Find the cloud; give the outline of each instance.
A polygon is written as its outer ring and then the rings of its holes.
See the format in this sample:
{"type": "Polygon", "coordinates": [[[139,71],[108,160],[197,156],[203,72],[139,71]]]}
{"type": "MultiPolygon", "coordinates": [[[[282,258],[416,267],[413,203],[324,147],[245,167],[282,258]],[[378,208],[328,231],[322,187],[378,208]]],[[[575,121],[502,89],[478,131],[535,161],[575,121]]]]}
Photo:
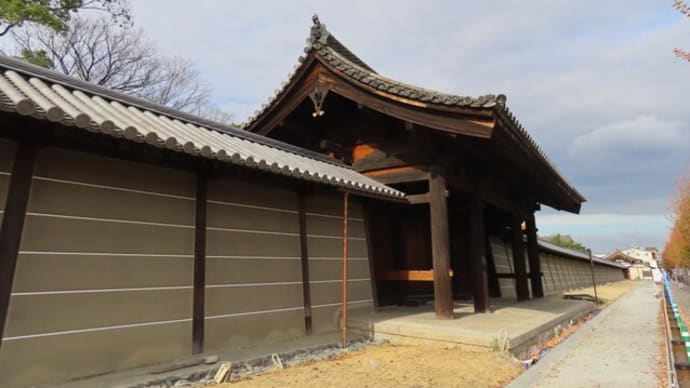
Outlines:
{"type": "MultiPolygon", "coordinates": [[[[132,0],[135,23],[144,29],[166,54],[182,55],[194,59],[203,75],[215,86],[217,105],[233,110],[239,123],[259,107],[285,79],[302,53],[314,11],[334,35],[379,72],[394,79],[462,95],[506,93],[509,106],[558,167],[588,199],[581,221],[571,220],[583,235],[595,238],[601,230],[600,218],[588,217],[586,213],[664,217],[666,204],[675,191],[676,180],[690,165],[690,146],[682,133],[689,130],[690,112],[687,108],[687,81],[690,74],[690,65],[672,56],[672,48],[689,46],[690,23],[669,5],[645,0],[594,0],[471,2],[435,1],[432,8],[422,0],[321,2],[315,0],[231,2],[222,0],[132,0]],[[588,221],[597,233],[585,233],[588,221]]],[[[610,227],[617,239],[646,239],[646,233],[625,230],[624,223],[616,222],[610,227]]],[[[651,222],[656,240],[663,241],[667,232],[663,223],[651,222]]],[[[621,218],[632,224],[644,219],[621,218]]],[[[565,229],[566,223],[554,226],[565,229]]]]}
{"type": "Polygon", "coordinates": [[[662,152],[671,152],[688,148],[687,131],[687,124],[683,122],[663,120],[653,116],[639,116],[635,118],[605,125],[590,132],[577,136],[570,146],[569,151],[572,158],[589,157],[604,153],[621,157],[628,156],[632,158],[662,152]]]}

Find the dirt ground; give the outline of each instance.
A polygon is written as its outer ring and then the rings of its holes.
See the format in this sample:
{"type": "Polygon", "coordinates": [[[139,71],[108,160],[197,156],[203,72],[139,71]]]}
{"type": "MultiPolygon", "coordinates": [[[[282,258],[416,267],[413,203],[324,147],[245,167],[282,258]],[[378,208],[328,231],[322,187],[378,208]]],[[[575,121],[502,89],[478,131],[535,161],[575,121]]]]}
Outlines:
{"type": "Polygon", "coordinates": [[[467,351],[452,347],[426,346],[380,345],[353,352],[333,360],[309,363],[294,367],[245,378],[235,382],[219,385],[218,387],[230,388],[251,387],[387,387],[401,388],[406,387],[502,387],[522,372],[522,367],[511,360],[507,355],[496,353],[467,351]]]}
{"type": "MultiPolygon", "coordinates": [[[[625,280],[600,286],[597,286],[597,292],[598,298],[604,302],[599,308],[602,308],[609,304],[623,295],[640,283],[632,280],[625,280]]],[[[564,294],[586,294],[594,296],[593,287],[592,287],[570,291],[564,294]]]]}
{"type": "MultiPolygon", "coordinates": [[[[285,369],[268,371],[259,375],[243,377],[235,382],[218,385],[216,387],[229,388],[256,387],[264,388],[273,387],[393,387],[397,388],[410,387],[422,388],[427,387],[503,387],[524,371],[522,365],[515,362],[507,355],[498,353],[468,351],[453,347],[414,345],[398,345],[388,344],[365,348],[328,361],[316,361],[285,369]]],[[[598,295],[605,303],[598,307],[603,308],[635,287],[638,283],[634,281],[622,281],[597,287],[598,295]]],[[[568,292],[575,294],[593,294],[592,287],[568,292]]],[[[552,341],[560,342],[557,338],[552,341]]]]}

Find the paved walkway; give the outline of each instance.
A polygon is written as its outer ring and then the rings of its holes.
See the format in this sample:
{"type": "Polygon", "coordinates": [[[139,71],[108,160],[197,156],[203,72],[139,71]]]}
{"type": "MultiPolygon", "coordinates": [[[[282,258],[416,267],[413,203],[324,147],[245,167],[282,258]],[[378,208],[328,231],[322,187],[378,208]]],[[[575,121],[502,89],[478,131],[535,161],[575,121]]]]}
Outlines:
{"type": "Polygon", "coordinates": [[[570,320],[575,320],[585,315],[594,308],[594,304],[590,302],[552,297],[546,297],[520,302],[507,298],[492,298],[490,302],[492,313],[486,314],[475,314],[471,302],[455,302],[454,309],[455,320],[437,320],[432,305],[409,307],[400,306],[371,311],[365,310],[351,311],[348,325],[351,329],[371,334],[377,339],[386,340],[395,343],[413,343],[433,341],[463,345],[474,348],[492,349],[497,346],[504,346],[514,353],[526,353],[529,346],[535,343],[541,343],[544,336],[553,333],[553,328],[570,320]]]}
{"type": "Polygon", "coordinates": [[[651,282],[644,282],[613,303],[549,353],[537,364],[520,376],[508,386],[512,388],[523,387],[657,387],[656,371],[658,359],[661,355],[659,349],[662,339],[658,330],[659,299],[655,298],[656,288],[651,282]]]}

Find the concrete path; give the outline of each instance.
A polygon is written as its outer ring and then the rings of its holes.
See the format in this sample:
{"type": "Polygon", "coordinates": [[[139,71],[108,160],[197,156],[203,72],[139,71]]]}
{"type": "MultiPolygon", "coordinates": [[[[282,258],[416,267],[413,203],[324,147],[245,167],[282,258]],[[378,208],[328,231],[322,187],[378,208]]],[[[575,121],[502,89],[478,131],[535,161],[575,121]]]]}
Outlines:
{"type": "Polygon", "coordinates": [[[454,310],[455,320],[437,320],[432,305],[409,307],[400,306],[373,311],[353,311],[350,315],[349,327],[355,331],[373,334],[374,339],[385,340],[395,343],[441,342],[447,344],[456,344],[473,348],[490,349],[503,344],[514,353],[527,353],[527,348],[536,343],[543,343],[543,336],[553,334],[553,328],[571,320],[576,320],[584,316],[594,308],[594,304],[586,301],[570,300],[554,297],[547,297],[521,302],[506,298],[491,298],[491,314],[475,314],[472,303],[455,302],[454,310]]]}
{"type": "Polygon", "coordinates": [[[508,386],[512,388],[523,387],[657,387],[656,371],[662,339],[658,329],[659,299],[655,298],[656,289],[653,283],[645,281],[609,306],[548,354],[537,364],[520,376],[508,386]]]}

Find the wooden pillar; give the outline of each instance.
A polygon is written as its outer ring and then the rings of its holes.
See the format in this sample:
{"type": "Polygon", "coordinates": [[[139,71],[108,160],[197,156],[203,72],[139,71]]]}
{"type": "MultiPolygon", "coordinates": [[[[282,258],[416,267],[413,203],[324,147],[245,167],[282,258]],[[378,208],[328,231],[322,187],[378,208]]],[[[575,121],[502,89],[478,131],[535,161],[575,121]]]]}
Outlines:
{"type": "Polygon", "coordinates": [[[36,151],[35,146],[31,145],[20,144],[17,149],[12,169],[0,232],[0,346],[6,324],[15,270],[20,247],[24,223],[31,187],[36,151]]]}
{"type": "Polygon", "coordinates": [[[438,171],[432,172],[429,180],[430,214],[433,266],[435,309],[437,319],[453,319],[453,307],[451,281],[449,272],[450,268],[450,251],[448,221],[448,215],[446,199],[446,186],[444,178],[438,171]]]}
{"type": "Polygon", "coordinates": [[[301,263],[303,296],[305,327],[305,333],[309,335],[312,333],[312,311],[310,285],[308,245],[306,222],[306,213],[305,198],[303,193],[298,193],[298,209],[299,225],[300,241],[301,263]]]}
{"type": "Polygon", "coordinates": [[[202,353],[204,349],[204,328],[205,306],[206,250],[207,205],[207,178],[205,174],[198,173],[196,178],[195,221],[194,262],[193,307],[192,334],[192,354],[202,353]]]}
{"type": "Polygon", "coordinates": [[[367,203],[363,207],[364,212],[363,215],[365,234],[367,249],[367,255],[369,266],[370,281],[375,311],[379,307],[378,290],[376,279],[375,263],[374,262],[375,258],[373,245],[372,230],[372,224],[374,216],[371,205],[367,203]]]}
{"type": "Polygon", "coordinates": [[[486,312],[489,307],[488,278],[487,274],[486,255],[485,227],[484,220],[484,206],[479,195],[473,195],[470,201],[469,215],[470,233],[470,248],[469,246],[473,289],[474,309],[475,312],[486,312]]]}
{"type": "Polygon", "coordinates": [[[530,213],[527,218],[526,222],[528,249],[528,257],[530,277],[532,293],[534,298],[544,298],[544,291],[542,279],[542,272],[541,263],[539,255],[536,223],[534,213],[530,213]]]}
{"type": "Polygon", "coordinates": [[[343,249],[342,272],[342,322],[341,345],[346,346],[347,345],[348,305],[348,267],[349,253],[348,230],[349,208],[349,192],[345,191],[343,199],[343,249]]]}
{"type": "Polygon", "coordinates": [[[517,213],[512,216],[511,228],[512,240],[512,249],[516,282],[516,292],[518,301],[529,300],[529,290],[524,255],[524,240],[523,242],[521,227],[522,219],[517,213]]]}

